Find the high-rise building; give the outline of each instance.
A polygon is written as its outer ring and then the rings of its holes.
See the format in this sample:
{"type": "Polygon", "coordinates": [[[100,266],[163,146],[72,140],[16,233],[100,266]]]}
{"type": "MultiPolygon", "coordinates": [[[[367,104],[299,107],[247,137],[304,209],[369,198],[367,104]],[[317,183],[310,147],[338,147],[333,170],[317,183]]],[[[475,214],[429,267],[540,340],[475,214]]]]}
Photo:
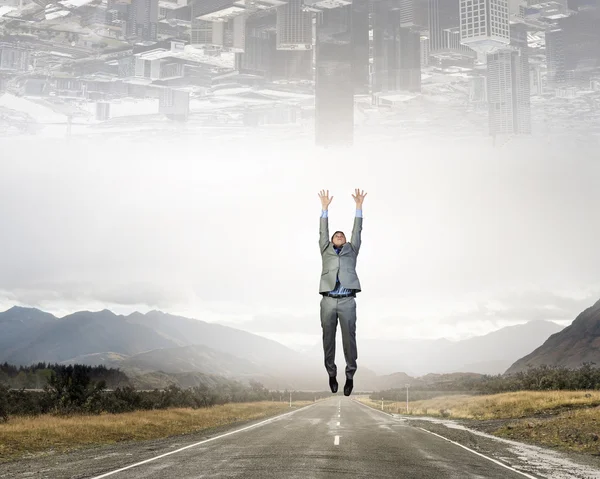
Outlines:
{"type": "Polygon", "coordinates": [[[467,56],[476,56],[475,52],[468,46],[461,43],[460,27],[456,27],[452,28],[444,29],[443,34],[444,43],[449,52],[461,53],[467,56]]]}
{"type": "Polygon", "coordinates": [[[156,41],[158,33],[158,0],[132,0],[128,8],[128,16],[126,30],[127,37],[132,38],[138,41],[156,41]]]}
{"type": "Polygon", "coordinates": [[[508,0],[460,0],[460,28],[461,42],[479,53],[483,56],[493,51],[497,48],[502,48],[510,43],[509,20],[509,13],[508,0]]]}
{"type": "Polygon", "coordinates": [[[547,70],[547,78],[549,86],[558,87],[566,83],[567,79],[566,70],[566,52],[567,50],[566,45],[567,41],[565,31],[559,28],[553,28],[545,33],[546,56],[547,70]]]}
{"type": "Polygon", "coordinates": [[[421,91],[421,60],[420,56],[421,36],[418,31],[414,31],[407,27],[401,27],[400,17],[403,11],[392,2],[380,1],[374,5],[373,26],[374,75],[373,82],[373,92],[397,91],[395,90],[421,91]]]}
{"type": "Polygon", "coordinates": [[[401,27],[412,27],[416,26],[415,18],[416,0],[394,0],[394,7],[399,9],[399,19],[401,27]]]}
{"type": "Polygon", "coordinates": [[[529,58],[528,33],[528,29],[526,25],[522,23],[514,23],[510,25],[510,46],[518,52],[518,56],[515,57],[514,61],[517,65],[515,74],[516,96],[518,123],[520,129],[520,133],[531,133],[531,110],[530,106],[531,88],[530,63],[529,58]]]}
{"type": "Polygon", "coordinates": [[[312,50],[291,51],[287,50],[277,50],[276,39],[276,12],[266,12],[257,12],[249,16],[246,21],[244,39],[244,52],[236,54],[236,68],[239,72],[261,76],[270,81],[279,79],[296,80],[300,79],[304,80],[313,78],[312,50]]]}
{"type": "Polygon", "coordinates": [[[578,12],[573,15],[559,19],[555,27],[546,32],[546,54],[548,74],[548,84],[552,87],[589,85],[589,79],[600,73],[600,7],[592,7],[586,8],[580,7],[578,12]]]}
{"type": "Polygon", "coordinates": [[[369,35],[370,26],[369,17],[369,0],[354,0],[352,4],[352,27],[351,32],[353,57],[352,64],[352,75],[356,93],[368,93],[369,89],[369,58],[370,54],[369,35]]]}
{"type": "Polygon", "coordinates": [[[460,26],[460,0],[429,0],[428,17],[429,41],[429,48],[431,53],[442,51],[449,48],[445,41],[444,30],[451,28],[455,28],[460,26]]]}
{"type": "Polygon", "coordinates": [[[420,38],[420,48],[421,66],[428,66],[429,64],[429,37],[422,35],[420,38]]]}
{"type": "Polygon", "coordinates": [[[327,9],[317,14],[316,37],[316,72],[315,95],[315,130],[316,144],[322,146],[349,145],[353,143],[354,129],[354,84],[352,76],[352,66],[353,58],[351,32],[352,14],[351,6],[346,6],[333,9],[327,9]]]}
{"type": "Polygon", "coordinates": [[[491,136],[503,135],[526,134],[531,133],[531,120],[529,91],[529,70],[524,69],[521,53],[518,49],[510,48],[502,48],[487,56],[487,92],[489,111],[489,131],[491,136]]]}
{"type": "Polygon", "coordinates": [[[242,52],[244,47],[245,21],[251,10],[246,9],[241,1],[223,0],[197,0],[190,5],[191,22],[190,37],[190,44],[198,46],[208,46],[225,47],[234,52],[242,52]]]}
{"type": "Polygon", "coordinates": [[[312,13],[304,9],[304,0],[288,0],[287,4],[277,8],[277,49],[284,50],[308,50],[312,49],[312,37],[313,33],[312,22],[312,13]]]}
{"type": "Polygon", "coordinates": [[[482,75],[471,77],[470,84],[469,99],[472,103],[485,105],[487,102],[487,78],[482,75]]]}

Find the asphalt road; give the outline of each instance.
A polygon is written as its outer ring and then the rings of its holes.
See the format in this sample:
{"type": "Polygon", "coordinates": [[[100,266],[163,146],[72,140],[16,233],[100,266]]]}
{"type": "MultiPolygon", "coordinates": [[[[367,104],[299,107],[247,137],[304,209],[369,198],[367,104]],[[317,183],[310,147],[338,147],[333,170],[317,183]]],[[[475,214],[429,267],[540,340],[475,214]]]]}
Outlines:
{"type": "Polygon", "coordinates": [[[232,432],[175,450],[156,450],[156,455],[149,459],[131,457],[131,465],[124,468],[104,471],[88,478],[137,479],[175,478],[179,479],[220,478],[287,478],[362,478],[467,479],[471,478],[506,479],[533,477],[513,470],[445,439],[404,423],[387,415],[342,396],[326,400],[258,425],[232,432]]]}

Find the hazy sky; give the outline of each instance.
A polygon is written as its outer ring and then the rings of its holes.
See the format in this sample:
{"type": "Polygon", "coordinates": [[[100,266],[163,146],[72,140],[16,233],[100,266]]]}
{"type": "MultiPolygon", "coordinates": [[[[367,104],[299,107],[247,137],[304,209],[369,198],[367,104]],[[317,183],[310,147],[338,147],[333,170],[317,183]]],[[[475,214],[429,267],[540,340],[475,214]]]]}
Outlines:
{"type": "Polygon", "coordinates": [[[347,150],[321,150],[308,146],[305,140],[276,140],[273,131],[268,137],[231,141],[188,136],[122,140],[5,140],[0,166],[0,310],[16,304],[34,306],[61,315],[83,309],[98,310],[106,307],[120,313],[155,309],[228,324],[262,334],[294,347],[312,344],[321,337],[318,290],[321,268],[318,240],[320,205],[318,190],[327,188],[334,197],[330,210],[330,234],[340,228],[350,238],[355,206],[351,195],[356,187],[366,190],[361,250],[356,268],[364,290],[357,296],[358,331],[361,337],[384,338],[425,337],[463,338],[533,319],[552,319],[566,324],[600,298],[600,217],[600,165],[596,151],[579,151],[571,145],[549,148],[517,140],[498,150],[481,141],[404,140],[363,142],[347,150]]]}

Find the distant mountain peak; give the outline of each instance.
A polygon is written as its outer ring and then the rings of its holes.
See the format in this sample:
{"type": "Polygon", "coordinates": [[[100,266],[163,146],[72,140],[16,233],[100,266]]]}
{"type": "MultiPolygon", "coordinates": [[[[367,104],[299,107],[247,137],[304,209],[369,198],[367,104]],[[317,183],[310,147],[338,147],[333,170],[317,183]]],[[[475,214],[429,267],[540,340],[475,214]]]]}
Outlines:
{"type": "Polygon", "coordinates": [[[37,308],[20,306],[16,305],[5,311],[5,313],[12,312],[23,312],[30,311],[43,312],[37,308]]]}
{"type": "Polygon", "coordinates": [[[536,367],[542,365],[577,368],[586,362],[600,363],[600,353],[597,345],[600,341],[600,299],[593,305],[578,314],[571,324],[559,332],[552,335],[539,347],[529,354],[514,362],[505,373],[510,374],[525,370],[531,366],[536,367]]]}

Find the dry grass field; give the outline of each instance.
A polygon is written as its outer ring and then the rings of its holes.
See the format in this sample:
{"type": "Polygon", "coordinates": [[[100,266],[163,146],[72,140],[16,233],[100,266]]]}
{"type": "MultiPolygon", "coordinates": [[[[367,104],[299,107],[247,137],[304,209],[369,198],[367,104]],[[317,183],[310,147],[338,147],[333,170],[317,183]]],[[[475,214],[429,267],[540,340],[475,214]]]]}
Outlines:
{"type": "MultiPolygon", "coordinates": [[[[463,395],[445,396],[427,400],[409,402],[409,415],[422,415],[440,417],[468,419],[508,419],[529,417],[542,414],[547,414],[574,408],[600,406],[600,391],[522,391],[518,392],[479,396],[463,395]]],[[[393,413],[406,414],[406,402],[398,402],[384,401],[384,411],[393,413]]],[[[367,404],[380,409],[382,402],[366,399],[361,400],[367,404]]]]}
{"type": "MultiPolygon", "coordinates": [[[[484,420],[505,420],[492,433],[498,436],[561,449],[596,454],[600,454],[600,391],[524,391],[483,396],[471,396],[463,395],[440,397],[422,401],[409,402],[409,416],[431,416],[453,419],[484,420]]],[[[406,402],[383,401],[383,410],[389,413],[406,414],[406,402]]],[[[381,401],[375,401],[362,397],[361,402],[381,410],[381,401]]]]}
{"type": "Polygon", "coordinates": [[[13,417],[6,423],[0,423],[0,463],[49,451],[64,452],[87,446],[117,443],[123,441],[155,439],[207,430],[217,427],[265,418],[293,410],[312,403],[308,401],[292,402],[292,408],[285,402],[232,403],[200,409],[182,408],[114,414],[88,415],[77,415],[69,417],[46,415],[35,417],[13,417]]]}

